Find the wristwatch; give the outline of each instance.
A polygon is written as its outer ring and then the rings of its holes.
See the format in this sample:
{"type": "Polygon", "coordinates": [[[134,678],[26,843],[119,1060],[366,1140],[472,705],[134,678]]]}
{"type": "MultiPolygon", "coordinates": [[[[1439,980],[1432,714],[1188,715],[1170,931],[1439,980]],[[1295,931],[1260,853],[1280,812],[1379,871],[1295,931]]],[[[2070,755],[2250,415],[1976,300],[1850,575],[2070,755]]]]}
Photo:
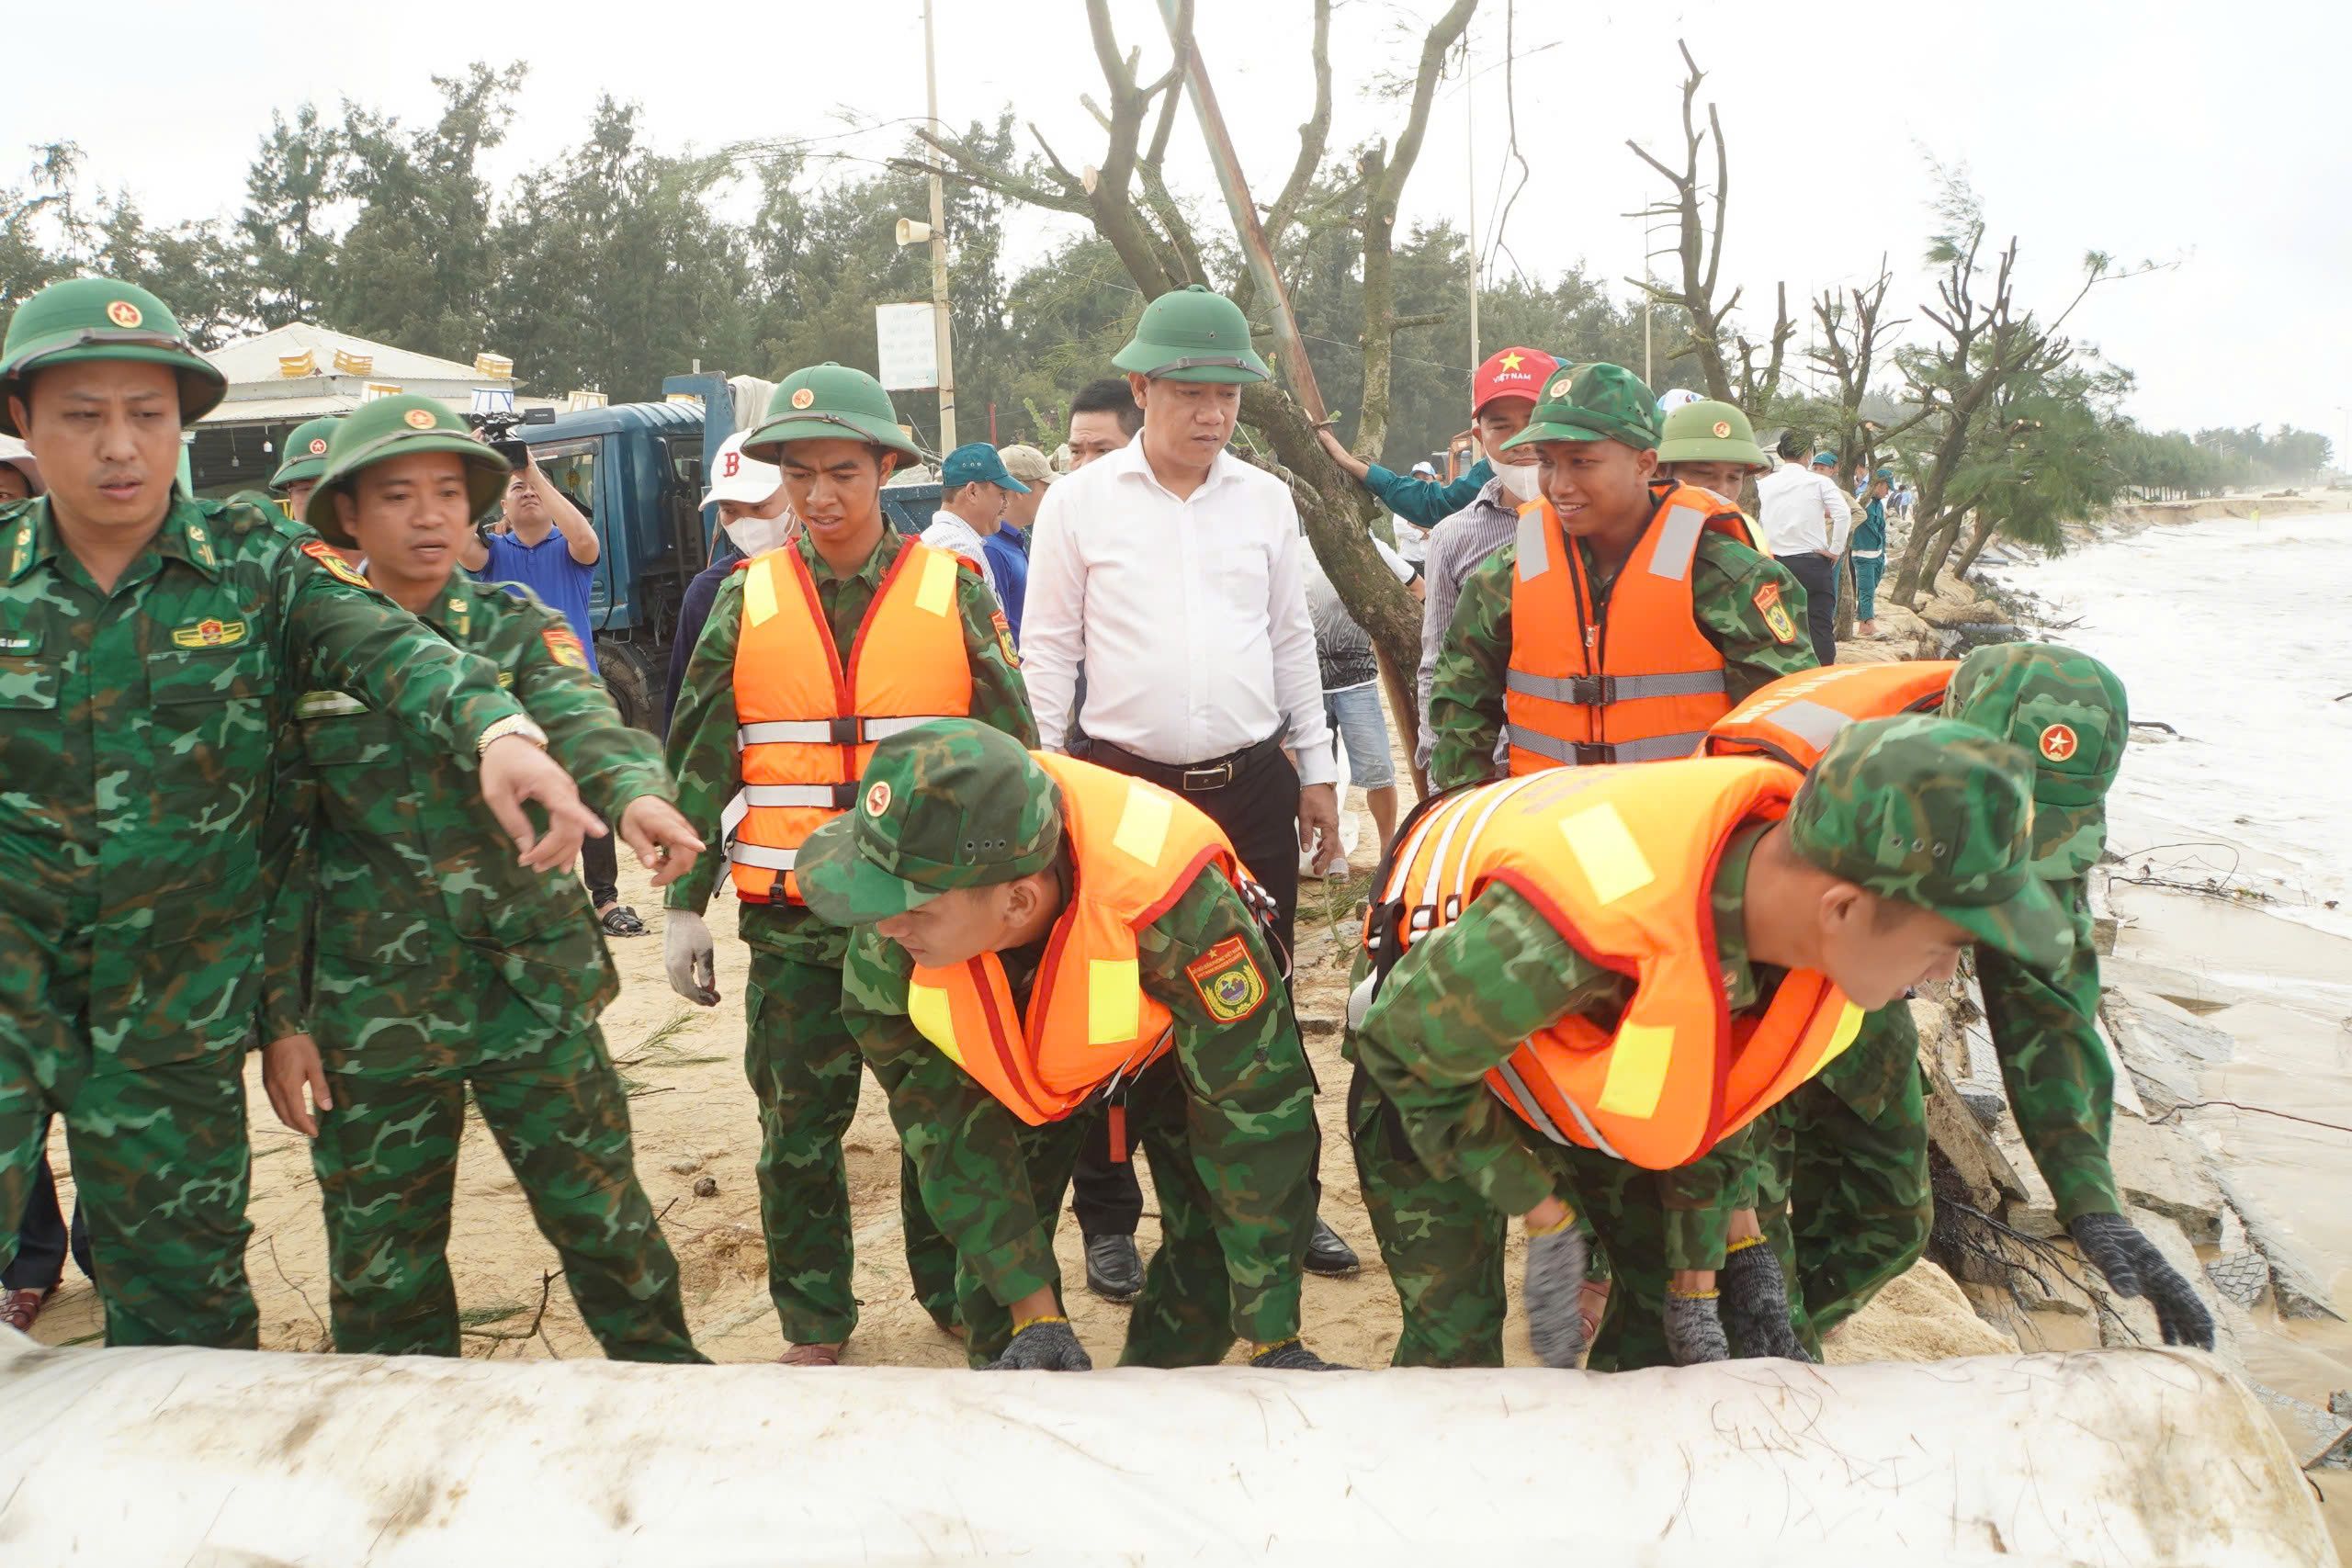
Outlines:
{"type": "Polygon", "coordinates": [[[495,741],[510,737],[518,737],[545,750],[548,739],[544,729],[526,716],[517,714],[500,719],[485,728],[477,739],[477,754],[486,751],[495,741]]]}

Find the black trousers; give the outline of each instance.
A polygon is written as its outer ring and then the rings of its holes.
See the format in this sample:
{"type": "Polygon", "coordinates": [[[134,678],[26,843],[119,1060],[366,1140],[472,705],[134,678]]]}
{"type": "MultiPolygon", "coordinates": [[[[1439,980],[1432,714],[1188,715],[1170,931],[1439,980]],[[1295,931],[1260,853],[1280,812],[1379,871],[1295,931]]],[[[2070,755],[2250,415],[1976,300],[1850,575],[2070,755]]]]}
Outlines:
{"type": "Polygon", "coordinates": [[[1806,626],[1819,664],[1831,665],[1836,659],[1835,621],[1837,608],[1838,560],[1812,551],[1774,558],[1798,580],[1806,592],[1806,626]]]}
{"type": "Polygon", "coordinates": [[[45,1156],[36,1165],[35,1179],[19,1227],[16,1257],[5,1271],[0,1271],[0,1290],[51,1292],[61,1282],[68,1249],[85,1278],[95,1278],[87,1224],[78,1201],[74,1213],[70,1232],[62,1211],[54,1178],[45,1156]]]}
{"type": "Polygon", "coordinates": [[[582,840],[582,868],[593,908],[598,908],[617,898],[617,834],[607,821],[607,833],[602,838],[582,840]]]}
{"type": "MultiPolygon", "coordinates": [[[[1292,947],[1298,895],[1298,852],[1295,822],[1299,790],[1298,774],[1278,746],[1269,743],[1242,753],[1230,782],[1219,788],[1187,792],[1180,788],[1184,770],[1149,761],[1097,740],[1086,753],[1089,761],[1170,788],[1204,812],[1225,831],[1246,868],[1276,901],[1276,931],[1285,961],[1292,947]]],[[[1112,1160],[1107,1113],[1098,1110],[1089,1113],[1091,1120],[1072,1176],[1073,1209],[1084,1235],[1135,1235],[1142,1212],[1142,1199],[1132,1160],[1112,1160]]]]}

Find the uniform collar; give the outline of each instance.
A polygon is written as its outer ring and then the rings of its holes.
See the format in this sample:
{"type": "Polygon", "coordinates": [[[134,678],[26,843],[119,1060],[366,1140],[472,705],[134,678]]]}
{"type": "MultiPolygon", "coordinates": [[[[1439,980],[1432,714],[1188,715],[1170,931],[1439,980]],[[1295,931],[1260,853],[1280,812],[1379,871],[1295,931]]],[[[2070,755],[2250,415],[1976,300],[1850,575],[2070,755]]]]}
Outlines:
{"type": "Polygon", "coordinates": [[[1738,1011],[1755,1005],[1762,988],[1754,965],[1750,963],[1745,930],[1746,887],[1753,854],[1768,828],[1753,824],[1738,829],[1722,853],[1710,896],[1720,975],[1731,1010],[1738,1011]]]}
{"type": "Polygon", "coordinates": [[[461,641],[470,639],[471,623],[476,614],[477,585],[463,571],[453,571],[449,581],[420,617],[447,636],[461,641]]]}
{"type": "Polygon", "coordinates": [[[5,536],[6,581],[15,583],[39,565],[51,558],[59,550],[59,541],[45,496],[25,503],[9,517],[5,536]]]}
{"type": "MultiPolygon", "coordinates": [[[[217,580],[221,570],[213,525],[198,503],[177,497],[149,547],[156,555],[187,562],[207,577],[217,580]]],[[[6,581],[14,582],[60,553],[62,546],[47,496],[35,499],[9,521],[6,535],[6,581]]]]}
{"type": "Polygon", "coordinates": [[[804,530],[796,538],[793,545],[814,580],[820,582],[860,581],[877,585],[906,543],[906,539],[885,516],[881,537],[875,549],[859,568],[845,578],[835,572],[817,549],[810,536],[804,530]]]}

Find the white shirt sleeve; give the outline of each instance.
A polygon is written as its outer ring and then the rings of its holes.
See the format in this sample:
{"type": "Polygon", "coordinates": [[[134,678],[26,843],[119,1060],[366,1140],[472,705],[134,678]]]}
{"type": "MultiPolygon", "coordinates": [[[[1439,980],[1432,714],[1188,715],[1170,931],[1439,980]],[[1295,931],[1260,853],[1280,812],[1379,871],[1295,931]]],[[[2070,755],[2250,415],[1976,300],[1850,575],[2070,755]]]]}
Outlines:
{"type": "Polygon", "coordinates": [[[1400,583],[1409,583],[1413,575],[1413,567],[1405,558],[1375,535],[1371,536],[1371,542],[1375,551],[1400,583]]]}
{"type": "Polygon", "coordinates": [[[1825,478],[1820,480],[1827,515],[1826,531],[1829,553],[1833,556],[1842,556],[1853,519],[1852,508],[1846,494],[1835,481],[1825,478]]]}
{"type": "Polygon", "coordinates": [[[1085,570],[1062,501],[1063,487],[1056,486],[1041,505],[1033,536],[1022,640],[1023,671],[1044,750],[1063,751],[1072,721],[1077,671],[1084,657],[1084,604],[1085,570]]]}
{"type": "Polygon", "coordinates": [[[1287,720],[1285,745],[1295,754],[1302,785],[1337,783],[1337,763],[1324,711],[1319,667],[1306,595],[1302,553],[1309,547],[1302,535],[1294,505],[1285,492],[1278,512],[1288,526],[1272,559],[1269,575],[1269,632],[1276,702],[1287,720]]]}

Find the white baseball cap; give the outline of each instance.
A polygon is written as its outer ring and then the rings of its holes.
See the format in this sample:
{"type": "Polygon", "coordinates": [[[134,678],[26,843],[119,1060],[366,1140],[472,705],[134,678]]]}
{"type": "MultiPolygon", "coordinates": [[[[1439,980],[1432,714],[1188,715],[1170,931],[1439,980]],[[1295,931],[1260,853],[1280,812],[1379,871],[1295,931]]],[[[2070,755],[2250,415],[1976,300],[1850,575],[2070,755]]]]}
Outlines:
{"type": "Polygon", "coordinates": [[[13,466],[23,474],[33,494],[37,496],[45,492],[38,464],[24,443],[14,437],[0,434],[0,465],[13,466]]]}
{"type": "Polygon", "coordinates": [[[706,507],[721,501],[756,506],[770,500],[783,485],[780,468],[743,454],[743,444],[752,432],[741,430],[727,438],[715,457],[710,476],[711,485],[699,505],[706,507]]]}

